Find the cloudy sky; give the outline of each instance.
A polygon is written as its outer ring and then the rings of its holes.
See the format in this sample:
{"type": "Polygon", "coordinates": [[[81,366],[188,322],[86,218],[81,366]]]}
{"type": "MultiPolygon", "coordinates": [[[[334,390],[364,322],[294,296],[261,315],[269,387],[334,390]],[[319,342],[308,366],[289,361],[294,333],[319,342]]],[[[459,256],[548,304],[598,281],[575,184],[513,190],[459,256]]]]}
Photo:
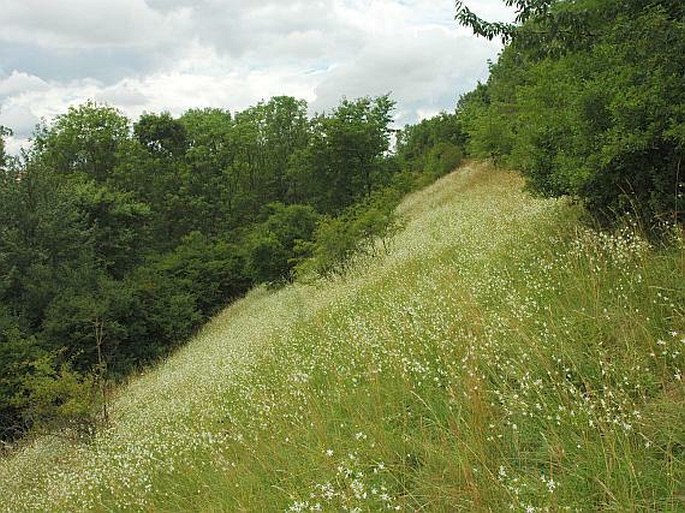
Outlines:
{"type": "MultiPolygon", "coordinates": [[[[13,153],[29,138],[37,122],[65,112],[68,107],[91,99],[114,106],[134,120],[143,112],[169,111],[176,116],[193,107],[221,107],[235,112],[275,95],[290,95],[307,100],[313,113],[335,107],[341,98],[390,93],[398,103],[395,123],[400,126],[453,108],[457,98],[487,76],[487,59],[495,59],[500,45],[473,36],[470,31],[456,26],[452,0],[0,0],[0,124],[12,128],[16,134],[7,144],[13,153]]],[[[509,20],[513,17],[501,0],[471,0],[467,5],[487,19],[509,20]]]]}

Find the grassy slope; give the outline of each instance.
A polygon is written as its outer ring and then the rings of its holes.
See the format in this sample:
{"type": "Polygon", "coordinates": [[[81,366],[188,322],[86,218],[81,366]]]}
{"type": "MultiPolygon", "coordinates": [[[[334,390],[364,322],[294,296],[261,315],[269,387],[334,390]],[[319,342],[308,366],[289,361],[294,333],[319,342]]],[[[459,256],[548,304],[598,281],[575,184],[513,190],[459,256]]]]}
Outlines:
{"type": "Polygon", "coordinates": [[[114,407],[115,423],[90,445],[71,445],[44,438],[0,465],[0,511],[394,511],[685,511],[685,389],[682,380],[685,346],[685,257],[681,248],[658,253],[629,232],[608,236],[580,228],[577,209],[563,201],[534,200],[522,192],[517,175],[471,166],[449,176],[400,205],[408,225],[391,243],[389,254],[360,260],[348,277],[324,283],[297,284],[276,292],[257,290],[219,316],[176,356],[122,390],[114,407]]]}

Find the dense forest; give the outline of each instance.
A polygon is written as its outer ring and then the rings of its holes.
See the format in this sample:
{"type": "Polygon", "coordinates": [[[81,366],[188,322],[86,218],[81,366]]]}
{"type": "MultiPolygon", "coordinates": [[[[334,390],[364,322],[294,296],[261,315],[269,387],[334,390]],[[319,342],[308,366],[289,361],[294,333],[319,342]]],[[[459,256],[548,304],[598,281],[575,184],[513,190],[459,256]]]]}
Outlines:
{"type": "Polygon", "coordinates": [[[387,96],[343,101],[332,112],[308,117],[306,102],[289,97],[277,97],[237,113],[219,109],[190,110],[176,119],[168,113],[144,113],[134,124],[113,107],[90,102],[72,109],[36,130],[32,147],[20,160],[3,155],[0,176],[0,437],[8,440],[24,434],[30,429],[68,427],[87,433],[107,415],[106,400],[109,385],[167,354],[217,311],[258,283],[277,285],[299,274],[322,275],[340,271],[351,253],[368,249],[367,241],[393,228],[393,211],[402,194],[453,169],[463,157],[464,134],[455,114],[446,114],[407,129],[394,137],[391,125],[394,102],[387,96]]]}

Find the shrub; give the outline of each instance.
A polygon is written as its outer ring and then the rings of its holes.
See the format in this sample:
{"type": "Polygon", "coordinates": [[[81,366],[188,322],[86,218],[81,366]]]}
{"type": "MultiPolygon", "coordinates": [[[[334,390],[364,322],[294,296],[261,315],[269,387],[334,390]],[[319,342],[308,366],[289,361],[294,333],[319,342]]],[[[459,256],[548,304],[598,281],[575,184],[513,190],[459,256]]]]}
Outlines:
{"type": "Polygon", "coordinates": [[[23,380],[23,392],[15,396],[14,402],[17,407],[21,408],[25,423],[35,431],[48,431],[52,432],[68,430],[79,436],[89,436],[93,434],[98,423],[103,399],[100,394],[95,376],[91,374],[84,375],[73,370],[69,364],[65,362],[56,366],[54,356],[46,355],[33,362],[30,371],[23,380]]]}
{"type": "Polygon", "coordinates": [[[308,244],[313,238],[320,216],[310,205],[285,205],[281,203],[272,203],[265,208],[268,215],[266,220],[255,229],[250,238],[247,251],[247,273],[256,283],[274,283],[285,280],[289,280],[292,276],[292,270],[308,253],[308,244]]]}
{"type": "Polygon", "coordinates": [[[313,242],[305,246],[305,251],[311,255],[297,266],[297,274],[304,276],[312,273],[319,276],[327,276],[345,272],[352,256],[356,254],[372,254],[375,250],[377,241],[381,241],[384,247],[386,239],[399,227],[398,217],[394,211],[403,193],[393,187],[388,187],[365,202],[350,208],[338,217],[327,217],[320,222],[316,230],[313,242]]]}
{"type": "Polygon", "coordinates": [[[431,148],[426,157],[426,171],[430,174],[433,179],[443,176],[457,168],[464,158],[464,153],[462,149],[455,144],[448,142],[440,142],[431,148]]]}

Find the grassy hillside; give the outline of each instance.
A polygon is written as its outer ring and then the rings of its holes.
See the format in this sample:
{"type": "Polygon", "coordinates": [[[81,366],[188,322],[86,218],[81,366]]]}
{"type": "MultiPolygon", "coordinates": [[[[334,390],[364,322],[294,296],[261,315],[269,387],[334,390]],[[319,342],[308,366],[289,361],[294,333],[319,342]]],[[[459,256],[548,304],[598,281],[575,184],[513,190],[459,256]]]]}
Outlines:
{"type": "Polygon", "coordinates": [[[595,233],[579,224],[580,210],[565,201],[534,199],[524,193],[518,175],[471,165],[406,199],[400,209],[407,225],[377,257],[360,259],[346,278],[290,286],[275,292],[259,289],[225,311],[170,360],[121,389],[113,407],[113,425],[88,444],[66,443],[62,438],[41,439],[0,463],[0,511],[205,511],[209,512],[402,511],[685,511],[685,477],[685,256],[683,245],[657,250],[629,230],[614,234],[595,233]]]}

